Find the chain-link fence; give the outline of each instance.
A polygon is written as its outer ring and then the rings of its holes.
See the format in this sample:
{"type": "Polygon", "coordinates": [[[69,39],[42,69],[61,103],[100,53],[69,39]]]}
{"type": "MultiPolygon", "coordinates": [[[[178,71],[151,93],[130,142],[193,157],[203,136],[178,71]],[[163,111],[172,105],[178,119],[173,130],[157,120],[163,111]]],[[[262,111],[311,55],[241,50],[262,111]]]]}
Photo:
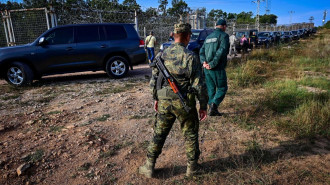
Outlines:
{"type": "Polygon", "coordinates": [[[42,9],[19,10],[15,10],[9,11],[13,29],[13,33],[15,38],[15,44],[18,45],[29,43],[33,42],[33,41],[50,27],[49,24],[48,20],[47,9],[42,8],[42,9]]]}
{"type": "Polygon", "coordinates": [[[1,47],[26,44],[32,42],[41,34],[50,28],[48,15],[46,8],[37,8],[35,9],[28,9],[10,10],[1,12],[2,18],[1,26],[0,31],[0,43],[1,47]]]}
{"type": "Polygon", "coordinates": [[[5,34],[4,23],[2,22],[0,22],[0,47],[6,47],[7,45],[6,32],[5,34]]]}
{"type": "MultiPolygon", "coordinates": [[[[216,21],[214,20],[210,21],[205,15],[205,12],[194,11],[180,17],[178,16],[159,15],[159,12],[144,12],[140,10],[136,11],[116,4],[109,4],[106,10],[87,3],[77,4],[69,6],[57,6],[54,10],[51,6],[48,10],[46,8],[15,10],[4,11],[8,13],[2,12],[3,21],[0,25],[0,46],[25,44],[33,41],[42,33],[48,29],[50,24],[54,26],[57,25],[78,24],[87,23],[130,23],[135,24],[137,30],[141,38],[143,39],[148,35],[150,31],[153,31],[157,39],[158,44],[163,43],[167,41],[170,33],[173,29],[174,24],[180,22],[180,21],[190,23],[194,29],[214,28],[216,21]],[[7,27],[7,33],[5,27],[7,27]],[[6,33],[8,37],[6,39],[6,33]]],[[[283,25],[277,25],[259,24],[259,31],[283,31],[294,30],[313,27],[313,24],[307,23],[299,23],[301,24],[283,25]]],[[[256,24],[239,24],[234,20],[227,20],[227,31],[230,35],[235,30],[257,29],[256,24]]]]}

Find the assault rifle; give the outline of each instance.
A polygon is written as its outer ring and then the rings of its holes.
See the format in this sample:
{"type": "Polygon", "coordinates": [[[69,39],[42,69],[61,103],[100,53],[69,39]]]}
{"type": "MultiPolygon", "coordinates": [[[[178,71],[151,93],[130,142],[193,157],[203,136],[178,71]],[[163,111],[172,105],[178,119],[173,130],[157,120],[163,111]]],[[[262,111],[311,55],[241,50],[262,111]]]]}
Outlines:
{"type": "Polygon", "coordinates": [[[168,70],[165,66],[162,59],[159,56],[155,58],[156,60],[155,64],[158,69],[162,74],[166,80],[165,80],[170,86],[175,94],[177,94],[180,100],[180,101],[184,108],[188,114],[191,108],[186,105],[184,101],[184,99],[177,86],[175,82],[173,77],[171,75],[168,70]]]}

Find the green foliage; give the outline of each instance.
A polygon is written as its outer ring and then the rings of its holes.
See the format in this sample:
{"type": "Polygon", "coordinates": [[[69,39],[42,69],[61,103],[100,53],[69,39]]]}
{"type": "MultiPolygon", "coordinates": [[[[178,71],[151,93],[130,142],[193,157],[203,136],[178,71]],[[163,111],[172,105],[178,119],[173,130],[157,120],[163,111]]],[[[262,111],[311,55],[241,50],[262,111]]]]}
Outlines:
{"type": "Polygon", "coordinates": [[[272,74],[270,74],[272,70],[271,68],[272,64],[263,61],[257,60],[248,60],[248,61],[240,66],[241,67],[236,68],[233,74],[229,74],[229,78],[230,77],[234,79],[234,84],[241,87],[253,86],[254,85],[260,84],[266,81],[266,79],[272,74]]]}
{"type": "Polygon", "coordinates": [[[103,122],[107,120],[110,116],[109,114],[104,114],[106,115],[102,115],[101,117],[95,119],[98,121],[99,121],[103,122]]]}
{"type": "Polygon", "coordinates": [[[131,10],[141,10],[141,6],[138,4],[137,4],[136,0],[124,0],[122,4],[123,4],[126,9],[131,10]]]}
{"type": "Polygon", "coordinates": [[[172,0],[172,8],[170,8],[168,9],[168,13],[173,16],[176,16],[183,15],[189,12],[190,10],[190,8],[189,8],[187,3],[185,1],[181,0],[172,0]]]}
{"type": "Polygon", "coordinates": [[[158,7],[161,11],[163,14],[164,15],[166,15],[167,8],[168,2],[168,0],[158,0],[159,6],[158,7]]]}
{"type": "Polygon", "coordinates": [[[299,84],[306,86],[318,88],[325,90],[329,92],[330,90],[330,82],[327,78],[323,77],[314,77],[316,78],[310,77],[306,77],[302,79],[299,82],[299,84]]]}
{"type": "Polygon", "coordinates": [[[212,21],[216,21],[220,19],[226,19],[227,17],[227,13],[220,9],[212,9],[208,14],[208,19],[212,21]]]}
{"type": "Polygon", "coordinates": [[[327,72],[328,68],[329,70],[329,64],[330,66],[329,60],[330,58],[326,58],[324,59],[320,58],[300,57],[298,59],[298,63],[301,69],[305,71],[323,72],[327,72]]]}
{"type": "Polygon", "coordinates": [[[272,14],[264,14],[266,15],[261,15],[260,18],[260,23],[265,23],[272,24],[276,25],[277,23],[277,19],[278,17],[276,15],[272,14]]]}
{"type": "Polygon", "coordinates": [[[252,11],[248,12],[244,12],[244,11],[238,14],[237,15],[237,23],[254,23],[255,21],[255,20],[253,17],[252,19],[253,13],[252,11]]]}
{"type": "Polygon", "coordinates": [[[87,162],[88,163],[85,163],[77,169],[79,170],[77,171],[85,171],[89,170],[90,166],[91,168],[91,163],[87,162]]]}
{"type": "Polygon", "coordinates": [[[41,160],[44,154],[44,151],[40,149],[34,152],[35,153],[30,154],[22,159],[25,161],[26,162],[36,162],[41,160]]]}
{"type": "Polygon", "coordinates": [[[323,27],[327,29],[330,29],[330,21],[327,21],[326,25],[325,23],[323,27]]]}
{"type": "Polygon", "coordinates": [[[283,81],[277,81],[266,84],[267,93],[266,93],[263,104],[268,108],[278,113],[283,113],[292,111],[299,106],[304,103],[304,102],[313,100],[323,102],[327,101],[330,97],[328,93],[317,93],[309,92],[305,89],[300,87],[299,86],[298,82],[293,80],[285,80],[283,81]]]}
{"type": "Polygon", "coordinates": [[[62,126],[51,126],[49,132],[55,132],[53,133],[60,132],[61,132],[64,127],[62,126]]]}
{"type": "Polygon", "coordinates": [[[282,120],[277,122],[277,126],[282,130],[289,133],[293,133],[297,137],[314,137],[317,135],[328,137],[330,136],[330,102],[328,98],[328,101],[308,100],[301,104],[298,108],[294,110],[292,114],[290,114],[290,120],[282,120]]]}

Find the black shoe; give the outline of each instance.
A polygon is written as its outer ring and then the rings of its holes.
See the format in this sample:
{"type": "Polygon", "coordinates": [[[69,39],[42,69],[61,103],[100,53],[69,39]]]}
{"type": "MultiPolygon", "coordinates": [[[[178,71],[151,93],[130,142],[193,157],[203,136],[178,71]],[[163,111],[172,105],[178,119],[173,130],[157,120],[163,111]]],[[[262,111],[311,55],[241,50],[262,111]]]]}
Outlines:
{"type": "Polygon", "coordinates": [[[216,104],[212,103],[210,107],[209,116],[221,116],[223,115],[219,112],[218,111],[218,106],[216,104]]]}

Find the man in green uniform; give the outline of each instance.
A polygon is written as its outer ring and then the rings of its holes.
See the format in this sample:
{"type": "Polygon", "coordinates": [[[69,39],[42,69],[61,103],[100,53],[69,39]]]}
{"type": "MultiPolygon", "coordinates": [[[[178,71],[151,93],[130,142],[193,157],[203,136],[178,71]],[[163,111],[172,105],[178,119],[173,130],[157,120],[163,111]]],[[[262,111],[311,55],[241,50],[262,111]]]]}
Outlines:
{"type": "Polygon", "coordinates": [[[199,121],[196,106],[196,96],[199,101],[200,105],[199,113],[201,122],[207,118],[207,94],[206,84],[202,74],[202,67],[198,57],[192,52],[186,49],[186,47],[189,42],[191,35],[191,24],[175,24],[174,29],[174,35],[175,43],[168,47],[164,52],[159,54],[164,61],[164,64],[173,77],[180,91],[185,98],[187,106],[191,108],[189,112],[186,112],[178,97],[171,88],[159,75],[160,74],[157,68],[153,68],[152,77],[150,83],[150,85],[153,95],[155,101],[154,108],[157,113],[154,128],[154,135],[147,149],[147,159],[145,164],[139,168],[139,173],[149,178],[153,176],[156,160],[160,154],[165,141],[176,119],[179,120],[181,129],[185,139],[185,146],[187,158],[187,170],[186,175],[191,176],[196,172],[197,164],[200,153],[198,139],[199,121]]]}
{"type": "Polygon", "coordinates": [[[218,107],[223,100],[228,89],[227,84],[227,78],[225,70],[227,63],[227,56],[229,52],[229,36],[225,32],[227,26],[225,21],[220,19],[216,25],[216,30],[207,37],[200,51],[200,60],[203,65],[205,75],[208,94],[209,98],[208,103],[210,107],[209,112],[209,116],[221,116],[221,113],[218,112],[218,107]]]}

